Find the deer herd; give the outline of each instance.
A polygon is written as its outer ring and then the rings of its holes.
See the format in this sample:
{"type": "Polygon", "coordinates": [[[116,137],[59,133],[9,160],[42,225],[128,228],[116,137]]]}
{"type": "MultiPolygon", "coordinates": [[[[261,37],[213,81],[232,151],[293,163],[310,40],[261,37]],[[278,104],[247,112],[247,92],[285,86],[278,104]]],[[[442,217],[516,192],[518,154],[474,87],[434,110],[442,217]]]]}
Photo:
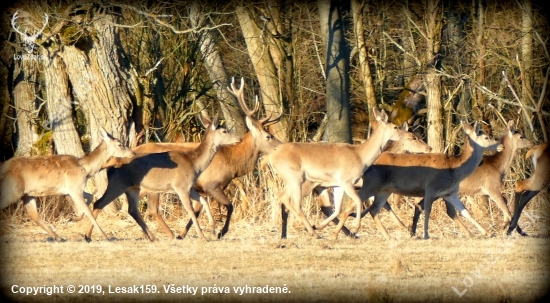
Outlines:
{"type": "Polygon", "coordinates": [[[244,79],[238,88],[233,81],[228,89],[237,99],[245,115],[245,121],[249,131],[241,139],[221,126],[217,115],[211,120],[203,116],[198,117],[206,130],[201,143],[148,143],[129,149],[100,127],[103,142],[97,148],[82,158],[66,155],[57,155],[34,157],[17,157],[0,164],[0,210],[22,199],[29,217],[57,241],[64,240],[40,219],[35,198],[52,195],[68,195],[72,199],[76,213],[72,220],[77,221],[87,216],[91,223],[85,234],[86,241],[90,242],[94,226],[104,240],[108,238],[95,219],[103,208],[123,194],[128,198],[128,212],[151,241],[158,241],[143,219],[138,207],[139,200],[146,195],[148,211],[171,240],[176,237],[159,212],[159,193],[176,193],[191,219],[177,238],[184,238],[193,224],[200,239],[207,240],[197,220],[204,207],[209,221],[208,230],[216,231],[209,203],[204,197],[209,196],[227,209],[225,224],[217,235],[220,239],[228,232],[233,209],[232,200],[223,192],[232,180],[252,172],[259,158],[263,157],[261,168],[268,166],[283,183],[277,201],[281,206],[281,238],[286,238],[289,212],[297,216],[312,237],[319,238],[315,230],[321,230],[333,221],[336,226],[332,237],[336,239],[340,231],[349,236],[355,237],[361,226],[361,218],[370,213],[378,229],[387,240],[391,238],[378,216],[381,208],[387,209],[394,220],[404,229],[409,230],[393,211],[387,200],[391,194],[423,198],[416,205],[410,234],[414,236],[421,212],[424,211],[423,238],[428,239],[429,222],[432,204],[440,198],[444,201],[447,214],[468,237],[472,235],[459,219],[457,211],[474,225],[484,236],[488,232],[475,220],[459,199],[463,195],[489,196],[504,214],[503,228],[508,236],[516,229],[520,235],[527,236],[518,225],[518,220],[525,205],[550,183],[550,150],[548,142],[533,147],[533,143],[517,131],[513,121],[508,121],[506,133],[497,141],[481,131],[478,123],[461,125],[466,136],[462,152],[455,156],[432,152],[431,148],[409,131],[407,125],[400,128],[389,121],[386,112],[373,108],[371,123],[372,133],[368,140],[358,144],[315,142],[281,142],[266,130],[266,126],[277,122],[281,117],[254,118],[259,106],[257,97],[252,111],[247,105],[244,96],[244,79]],[[501,192],[504,178],[518,149],[530,148],[526,155],[534,162],[531,177],[516,183],[514,213],[509,212],[506,199],[501,192]],[[315,226],[310,223],[301,209],[301,199],[313,191],[317,193],[319,206],[327,218],[315,226]],[[93,203],[93,211],[88,208],[94,197],[85,192],[86,181],[102,169],[107,169],[108,186],[102,197],[93,203]],[[355,216],[355,223],[350,230],[344,226],[346,218],[355,216]],[[373,203],[362,211],[363,203],[373,196],[373,203]],[[344,204],[344,193],[354,203],[344,204]],[[484,151],[493,151],[492,155],[484,155],[484,151]]]}

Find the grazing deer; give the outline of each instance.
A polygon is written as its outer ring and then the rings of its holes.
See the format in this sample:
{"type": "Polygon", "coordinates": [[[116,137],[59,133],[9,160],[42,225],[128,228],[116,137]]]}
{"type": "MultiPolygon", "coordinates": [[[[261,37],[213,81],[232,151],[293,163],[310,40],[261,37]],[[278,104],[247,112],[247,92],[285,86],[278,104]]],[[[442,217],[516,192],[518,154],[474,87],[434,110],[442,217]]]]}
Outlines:
{"type": "MultiPolygon", "coordinates": [[[[531,158],[533,165],[534,171],[531,177],[517,182],[515,190],[515,204],[514,213],[507,231],[507,235],[510,235],[517,226],[522,211],[528,202],[542,190],[550,184],[550,143],[543,143],[532,148],[526,153],[526,158],[531,158]]],[[[528,236],[520,229],[516,230],[523,236],[528,236]]]]}
{"type": "MultiPolygon", "coordinates": [[[[128,211],[151,241],[156,241],[155,237],[149,230],[138,210],[139,195],[141,189],[147,192],[161,193],[165,192],[176,193],[196,226],[198,235],[202,240],[206,240],[203,234],[191,205],[190,198],[198,202],[199,196],[193,188],[198,177],[210,164],[220,146],[238,143],[240,139],[237,135],[229,133],[225,128],[219,127],[218,115],[211,121],[201,116],[201,121],[206,128],[204,138],[200,145],[194,149],[186,152],[178,152],[174,151],[141,155],[135,157],[123,164],[118,168],[111,168],[108,172],[109,183],[106,191],[102,197],[94,203],[93,217],[97,217],[101,210],[124,192],[128,199],[128,211]]],[[[85,236],[86,241],[91,241],[90,237],[94,226],[91,225],[85,236]]]]}
{"type": "MultiPolygon", "coordinates": [[[[502,212],[504,217],[504,226],[507,226],[512,218],[511,214],[508,208],[506,198],[502,195],[501,190],[503,183],[503,179],[507,172],[518,149],[532,147],[534,142],[528,139],[516,130],[514,121],[510,120],[507,124],[507,131],[500,141],[504,147],[503,151],[492,155],[485,155],[481,163],[472,174],[465,178],[459,185],[459,195],[471,195],[478,196],[487,195],[495,202],[502,212]]],[[[446,203],[447,213],[451,218],[467,235],[471,237],[471,233],[462,223],[458,218],[455,209],[448,203],[446,203]]],[[[423,206],[423,200],[418,203],[420,208],[415,208],[415,212],[412,226],[411,235],[415,235],[417,225],[423,206]]],[[[517,231],[521,233],[519,226],[517,231]]]]}
{"type": "MultiPolygon", "coordinates": [[[[429,239],[428,226],[432,203],[438,198],[442,198],[460,211],[462,215],[469,220],[485,235],[486,231],[471,216],[458,197],[459,183],[472,173],[482,161],[483,151],[501,151],[504,146],[480,131],[476,121],[474,128],[462,121],[462,126],[467,136],[463,151],[459,156],[449,156],[445,154],[396,154],[384,153],[377,159],[376,164],[370,167],[363,176],[363,185],[359,191],[360,200],[365,200],[372,196],[375,196],[374,203],[361,213],[361,217],[370,212],[378,227],[386,239],[390,239],[389,235],[379,219],[378,212],[387,202],[387,198],[393,193],[407,196],[424,197],[425,211],[424,238],[429,239]]],[[[345,220],[347,213],[346,212],[336,230],[337,235],[345,220]]]]}
{"type": "MultiPolygon", "coordinates": [[[[267,161],[275,172],[284,183],[284,188],[279,197],[281,204],[283,219],[286,213],[285,206],[297,215],[305,225],[311,236],[319,237],[301,210],[300,203],[302,196],[316,186],[333,187],[335,197],[342,197],[344,192],[355,201],[358,213],[361,208],[361,201],[355,190],[354,185],[361,177],[363,173],[375,160],[380,154],[389,140],[399,140],[399,128],[395,125],[388,121],[388,117],[384,111],[380,112],[374,107],[374,119],[371,123],[373,130],[371,137],[363,143],[356,145],[344,143],[283,143],[269,156],[267,161]],[[306,185],[311,188],[304,188],[305,181],[309,181],[306,185]]],[[[335,218],[341,212],[341,199],[334,199],[335,211],[325,220],[318,225],[317,229],[322,229],[335,218]]],[[[356,233],[360,227],[360,216],[351,232],[356,233]]]]}
{"type": "Polygon", "coordinates": [[[82,158],[69,155],[56,155],[32,157],[23,157],[13,158],[5,162],[0,169],[0,210],[22,198],[28,214],[31,219],[40,226],[53,238],[57,241],[63,240],[39,218],[37,210],[36,197],[55,195],[69,195],[73,201],[76,211],[86,215],[94,226],[97,227],[104,240],[108,238],[97,223],[85,201],[85,195],[89,200],[92,196],[84,192],[87,180],[101,169],[102,165],[112,157],[131,157],[135,154],[129,149],[125,147],[102,128],[100,129],[103,140],[97,148],[82,158]]]}
{"type": "MultiPolygon", "coordinates": [[[[267,155],[282,143],[263,128],[279,121],[281,115],[275,118],[268,117],[258,120],[253,117],[260,107],[257,98],[254,107],[251,111],[244,100],[244,81],[242,77],[240,88],[236,88],[233,80],[228,90],[235,96],[246,115],[245,120],[247,126],[250,131],[242,138],[241,142],[234,145],[221,146],[208,167],[198,178],[195,185],[195,190],[201,194],[201,203],[193,203],[195,214],[198,218],[203,204],[207,205],[202,195],[209,195],[217,201],[227,209],[227,216],[224,226],[216,237],[221,238],[228,232],[233,209],[232,201],[223,192],[233,179],[247,174],[253,170],[260,155],[267,155]]],[[[147,143],[132,149],[137,153],[155,153],[173,151],[189,151],[199,146],[199,142],[183,142],[181,143],[147,143]]],[[[159,212],[159,193],[145,193],[142,189],[142,194],[147,194],[148,204],[148,211],[171,239],[175,238],[174,234],[162,218],[159,212]]],[[[193,222],[190,219],[184,230],[177,238],[180,239],[185,237],[193,222]]],[[[114,161],[108,165],[117,165],[114,161]]]]}
{"type": "MultiPolygon", "coordinates": [[[[432,151],[431,147],[412,133],[408,131],[408,124],[405,122],[399,131],[399,140],[390,140],[386,145],[383,153],[427,153],[432,151]]],[[[322,212],[329,218],[333,213],[332,206],[328,194],[327,188],[319,186],[313,188],[316,184],[306,179],[302,187],[302,199],[305,195],[310,194],[312,187],[319,197],[318,202],[322,212]]],[[[288,212],[284,212],[282,215],[282,229],[281,238],[286,238],[288,218],[288,212]]],[[[348,236],[352,233],[343,225],[342,230],[348,236]]],[[[402,223],[393,212],[390,212],[396,221],[400,224],[402,223]]],[[[334,218],[333,221],[337,226],[339,222],[338,218],[334,218]]],[[[361,187],[355,184],[356,189],[361,187]]],[[[312,227],[316,230],[316,225],[312,227]]],[[[402,228],[406,228],[404,224],[402,228]]],[[[365,142],[365,139],[360,141],[365,142]]],[[[375,165],[376,161],[372,164],[375,165]]]]}

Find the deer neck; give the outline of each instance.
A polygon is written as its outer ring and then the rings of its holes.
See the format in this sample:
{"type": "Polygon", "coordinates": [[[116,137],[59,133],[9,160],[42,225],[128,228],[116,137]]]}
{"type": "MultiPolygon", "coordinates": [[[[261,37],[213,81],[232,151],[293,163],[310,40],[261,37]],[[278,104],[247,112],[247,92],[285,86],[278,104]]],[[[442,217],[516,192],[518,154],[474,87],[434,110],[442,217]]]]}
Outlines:
{"type": "Polygon", "coordinates": [[[461,181],[474,172],[481,162],[483,157],[483,149],[477,144],[469,137],[464,146],[463,152],[456,158],[458,161],[457,165],[452,165],[455,167],[454,172],[456,177],[461,181]]]}
{"type": "Polygon", "coordinates": [[[102,167],[111,157],[107,152],[107,143],[103,140],[94,150],[83,157],[79,161],[79,162],[86,172],[87,176],[91,176],[98,172],[102,167]]]}
{"type": "Polygon", "coordinates": [[[493,166],[497,168],[501,175],[505,174],[511,164],[513,156],[517,149],[513,145],[513,138],[510,138],[506,135],[499,141],[503,144],[504,148],[501,152],[497,152],[497,153],[491,156],[487,156],[487,160],[491,162],[493,166]]]}
{"type": "Polygon", "coordinates": [[[385,134],[378,127],[372,134],[370,138],[366,141],[358,146],[363,164],[366,167],[370,166],[383,151],[385,148],[389,140],[385,134]]]}
{"type": "Polygon", "coordinates": [[[248,132],[242,139],[238,144],[226,146],[221,147],[219,152],[223,154],[227,163],[231,166],[232,174],[235,176],[241,176],[246,174],[253,170],[254,167],[259,156],[259,146],[255,142],[250,132],[248,132]]]}
{"type": "Polygon", "coordinates": [[[219,148],[219,145],[213,143],[211,138],[207,135],[198,147],[194,151],[193,164],[194,170],[197,175],[201,173],[208,167],[219,148]]]}

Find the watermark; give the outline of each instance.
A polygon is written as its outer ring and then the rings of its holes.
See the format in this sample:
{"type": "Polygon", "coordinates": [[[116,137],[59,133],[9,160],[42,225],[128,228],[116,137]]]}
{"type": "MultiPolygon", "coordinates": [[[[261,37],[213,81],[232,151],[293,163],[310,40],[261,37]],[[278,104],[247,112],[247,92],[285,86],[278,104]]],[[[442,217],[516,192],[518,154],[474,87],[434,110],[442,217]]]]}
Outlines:
{"type": "Polygon", "coordinates": [[[201,286],[166,284],[159,287],[153,284],[143,284],[119,286],[109,285],[104,286],[100,285],[81,285],[58,285],[28,286],[12,285],[11,290],[12,294],[18,294],[28,296],[44,295],[49,296],[56,294],[87,294],[98,295],[121,294],[179,294],[196,296],[199,295],[203,296],[210,294],[235,294],[241,296],[249,294],[290,294],[291,292],[286,284],[279,286],[268,285],[254,286],[245,285],[243,286],[218,286],[216,283],[211,286],[201,286]]]}
{"type": "Polygon", "coordinates": [[[17,10],[14,14],[11,21],[12,28],[21,36],[22,43],[23,43],[27,52],[27,53],[32,54],[35,45],[35,41],[38,37],[43,31],[48,23],[49,18],[47,14],[45,14],[45,20],[43,25],[41,29],[35,33],[31,35],[28,34],[26,30],[22,33],[16,25],[16,21],[19,17],[19,10],[17,10]]]}
{"type": "MultiPolygon", "coordinates": [[[[451,289],[460,297],[464,296],[468,292],[469,288],[473,287],[475,285],[475,281],[481,278],[483,273],[485,273],[500,259],[500,255],[507,253],[510,249],[515,243],[514,240],[519,239],[514,237],[515,238],[507,238],[502,241],[495,247],[488,249],[483,256],[481,261],[477,265],[470,273],[470,275],[464,277],[462,281],[462,285],[456,286],[451,286],[451,289]]],[[[531,222],[528,221],[524,224],[522,224],[524,228],[529,228],[530,224],[536,222],[537,215],[531,214],[525,211],[521,213],[530,219],[531,222]]]]}
{"type": "Polygon", "coordinates": [[[41,61],[46,61],[47,57],[44,55],[26,54],[14,54],[14,60],[17,61],[26,61],[30,60],[41,61]]]}

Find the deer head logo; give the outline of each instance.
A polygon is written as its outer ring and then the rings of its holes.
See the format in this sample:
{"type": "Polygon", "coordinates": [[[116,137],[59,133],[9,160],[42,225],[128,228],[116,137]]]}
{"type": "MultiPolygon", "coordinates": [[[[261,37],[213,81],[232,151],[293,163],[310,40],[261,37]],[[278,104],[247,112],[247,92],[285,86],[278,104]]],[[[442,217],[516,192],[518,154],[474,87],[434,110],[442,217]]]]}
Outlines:
{"type": "Polygon", "coordinates": [[[35,43],[34,43],[37,38],[43,31],[48,23],[48,16],[49,15],[45,14],[45,21],[42,28],[39,31],[32,35],[28,35],[26,29],[25,32],[21,32],[16,25],[15,22],[19,17],[18,15],[19,11],[16,11],[13,16],[11,22],[11,24],[13,28],[17,33],[21,35],[21,39],[24,45],[27,52],[28,53],[32,53],[34,48],[35,43]]]}

